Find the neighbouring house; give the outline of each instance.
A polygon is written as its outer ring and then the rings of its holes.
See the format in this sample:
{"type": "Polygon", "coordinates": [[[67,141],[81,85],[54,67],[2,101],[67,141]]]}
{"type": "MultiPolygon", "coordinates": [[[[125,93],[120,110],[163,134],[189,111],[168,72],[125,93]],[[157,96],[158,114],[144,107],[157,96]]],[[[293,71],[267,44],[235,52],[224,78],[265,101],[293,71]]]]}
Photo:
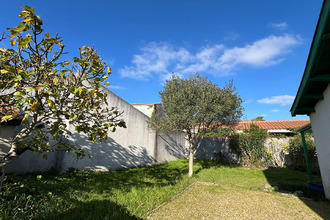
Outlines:
{"type": "Polygon", "coordinates": [[[330,0],[324,0],[319,18],[309,53],[306,65],[300,85],[295,99],[290,111],[291,111],[292,116],[301,115],[307,115],[310,117],[318,158],[323,185],[326,197],[330,199],[330,136],[330,54],[330,0]]]}
{"type": "Polygon", "coordinates": [[[149,117],[151,117],[152,113],[155,112],[156,114],[160,114],[161,112],[161,103],[140,103],[136,104],[130,104],[140,111],[149,117]]]}
{"type": "Polygon", "coordinates": [[[260,129],[264,129],[267,130],[268,134],[271,135],[278,135],[293,136],[295,133],[289,128],[299,128],[306,125],[306,124],[310,123],[310,120],[279,120],[275,121],[242,121],[240,122],[235,126],[233,128],[238,131],[242,131],[246,129],[249,130],[251,125],[252,124],[257,125],[260,129]]]}

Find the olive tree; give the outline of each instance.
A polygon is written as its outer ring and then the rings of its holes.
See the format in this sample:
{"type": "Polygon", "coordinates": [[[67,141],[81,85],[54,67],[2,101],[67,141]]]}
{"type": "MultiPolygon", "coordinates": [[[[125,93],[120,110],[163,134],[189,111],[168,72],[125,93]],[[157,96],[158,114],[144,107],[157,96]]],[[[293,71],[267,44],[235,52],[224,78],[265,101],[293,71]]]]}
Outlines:
{"type": "MultiPolygon", "coordinates": [[[[83,46],[79,51],[79,56],[67,60],[62,57],[65,46],[62,39],[58,35],[52,36],[41,28],[43,23],[39,15],[35,15],[35,10],[26,5],[18,16],[23,18],[15,28],[8,28],[9,35],[2,35],[1,40],[8,39],[12,48],[0,48],[0,92],[1,124],[22,116],[22,128],[10,141],[11,148],[7,155],[0,159],[0,166],[3,177],[6,164],[20,156],[24,151],[29,150],[41,153],[62,150],[73,152],[77,157],[85,156],[84,150],[76,146],[70,145],[61,139],[71,134],[68,126],[73,126],[78,133],[85,133],[90,141],[105,141],[109,131],[115,131],[116,127],[125,127],[125,123],[120,117],[122,113],[115,107],[109,107],[107,95],[103,87],[110,85],[106,81],[111,72],[110,67],[102,61],[98,52],[92,47],[83,46]],[[55,145],[50,144],[51,140],[55,140],[55,145]]],[[[47,154],[42,155],[47,159],[47,154]]]]}
{"type": "Polygon", "coordinates": [[[219,127],[225,125],[230,126],[238,122],[242,115],[243,107],[241,106],[242,100],[236,92],[232,82],[228,83],[222,88],[203,77],[198,74],[191,74],[189,79],[183,79],[177,75],[173,74],[171,78],[165,82],[164,90],[159,93],[162,101],[163,114],[159,115],[153,114],[150,121],[150,126],[154,129],[167,132],[178,131],[184,131],[189,143],[189,176],[193,176],[193,158],[201,144],[201,142],[210,127],[219,127]]]}

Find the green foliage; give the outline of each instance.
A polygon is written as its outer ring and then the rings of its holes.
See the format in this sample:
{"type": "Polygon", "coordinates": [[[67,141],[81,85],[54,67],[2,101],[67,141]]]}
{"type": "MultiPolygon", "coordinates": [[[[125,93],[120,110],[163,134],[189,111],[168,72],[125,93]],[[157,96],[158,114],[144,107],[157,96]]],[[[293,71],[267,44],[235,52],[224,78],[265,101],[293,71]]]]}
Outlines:
{"type": "Polygon", "coordinates": [[[234,132],[233,129],[229,128],[221,128],[216,127],[212,128],[206,129],[204,137],[228,137],[234,132]]]}
{"type": "Polygon", "coordinates": [[[265,121],[263,116],[259,116],[255,118],[250,121],[265,121]]]}
{"type": "MultiPolygon", "coordinates": [[[[64,137],[71,134],[68,127],[73,125],[77,132],[87,134],[89,140],[93,142],[106,140],[109,131],[115,131],[116,127],[125,127],[125,122],[119,119],[122,113],[115,107],[109,107],[106,93],[101,85],[108,85],[107,79],[112,70],[102,60],[99,53],[92,47],[82,46],[79,50],[79,56],[68,60],[62,58],[65,46],[62,40],[58,35],[52,36],[41,28],[43,23],[39,15],[35,15],[35,10],[26,5],[19,15],[22,19],[18,26],[8,29],[10,33],[8,37],[12,47],[16,46],[16,49],[0,48],[0,106],[14,106],[24,114],[23,122],[24,128],[14,137],[11,152],[17,154],[10,157],[18,155],[28,149],[41,153],[63,149],[74,152],[79,157],[85,155],[83,149],[68,145],[62,142],[55,146],[49,146],[50,138],[59,141],[64,137]]],[[[8,111],[1,118],[1,122],[15,119],[18,115],[8,111]]]]}
{"type": "MultiPolygon", "coordinates": [[[[292,167],[299,170],[307,170],[306,160],[304,152],[304,149],[301,137],[302,136],[298,135],[296,136],[290,140],[288,150],[290,156],[292,161],[293,162],[292,167]]],[[[316,150],[315,143],[313,142],[315,141],[310,138],[306,138],[306,142],[308,154],[309,156],[309,160],[311,163],[315,160],[316,150]]]]}
{"type": "Polygon", "coordinates": [[[177,75],[173,74],[171,78],[167,80],[163,90],[160,94],[162,101],[162,105],[163,115],[159,115],[153,114],[150,121],[150,127],[154,129],[168,132],[171,131],[185,131],[190,145],[189,152],[189,157],[191,162],[189,165],[189,175],[191,176],[193,171],[192,167],[193,161],[193,156],[196,153],[205,134],[210,127],[217,127],[223,125],[231,125],[237,123],[242,115],[242,100],[236,92],[232,82],[228,83],[224,88],[222,88],[203,77],[198,74],[191,74],[189,79],[183,79],[177,75]],[[200,140],[196,145],[195,140],[200,140]]]}
{"type": "Polygon", "coordinates": [[[244,130],[243,133],[233,133],[230,137],[230,146],[233,151],[238,154],[241,160],[244,165],[254,165],[258,166],[263,165],[269,165],[272,155],[267,152],[265,145],[265,140],[267,136],[267,130],[261,129],[256,125],[252,124],[249,130],[244,130]]]}
{"type": "Polygon", "coordinates": [[[9,175],[5,182],[3,195],[0,199],[0,219],[139,219],[135,216],[141,216],[161,204],[168,200],[193,182],[193,180],[187,178],[185,174],[187,169],[187,161],[181,160],[172,163],[143,168],[109,172],[102,172],[80,171],[74,170],[62,175],[58,175],[54,173],[43,173],[41,179],[38,174],[34,174],[23,176],[9,175]]]}
{"type": "Polygon", "coordinates": [[[252,186],[258,186],[268,183],[281,189],[293,192],[297,190],[308,190],[306,186],[307,178],[306,173],[285,169],[270,169],[266,170],[224,166],[214,161],[202,160],[196,160],[195,167],[196,175],[192,178],[186,178],[188,160],[179,160],[168,163],[144,168],[107,172],[71,171],[60,176],[54,173],[31,174],[22,176],[9,175],[5,181],[5,190],[0,201],[0,219],[117,219],[137,219],[167,201],[195,181],[212,182],[223,180],[237,181],[232,184],[239,184],[239,190],[246,189],[250,191],[252,186]]]}
{"type": "Polygon", "coordinates": [[[201,131],[210,127],[225,124],[232,124],[238,121],[242,115],[243,108],[241,106],[242,100],[236,92],[235,94],[235,88],[231,82],[222,89],[215,84],[203,77],[197,74],[193,74],[187,79],[182,79],[177,75],[173,75],[171,79],[167,80],[163,90],[160,94],[162,101],[162,106],[164,114],[162,118],[164,120],[159,120],[160,116],[154,115],[151,120],[153,122],[157,122],[152,125],[155,129],[177,131],[186,130],[187,133],[194,132],[194,136],[201,134],[201,131]]]}

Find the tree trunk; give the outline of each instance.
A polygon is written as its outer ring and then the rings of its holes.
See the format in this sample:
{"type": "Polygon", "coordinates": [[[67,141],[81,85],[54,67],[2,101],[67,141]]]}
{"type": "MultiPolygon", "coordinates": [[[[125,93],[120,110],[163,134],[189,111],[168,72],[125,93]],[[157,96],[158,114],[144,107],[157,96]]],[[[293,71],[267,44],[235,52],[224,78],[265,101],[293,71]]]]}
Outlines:
{"type": "Polygon", "coordinates": [[[193,161],[194,157],[193,144],[190,143],[190,147],[189,160],[189,174],[188,172],[189,177],[192,177],[193,173],[193,161]]]}
{"type": "MultiPolygon", "coordinates": [[[[10,150],[4,157],[0,159],[0,193],[3,185],[3,181],[5,177],[5,166],[12,161],[18,158],[19,154],[17,154],[18,148],[16,144],[14,143],[13,143],[10,150]]],[[[23,153],[25,151],[24,149],[23,153]]]]}
{"type": "Polygon", "coordinates": [[[0,198],[2,194],[2,192],[1,194],[2,190],[3,181],[5,177],[5,167],[0,167],[0,175],[1,173],[0,178],[0,198]]]}

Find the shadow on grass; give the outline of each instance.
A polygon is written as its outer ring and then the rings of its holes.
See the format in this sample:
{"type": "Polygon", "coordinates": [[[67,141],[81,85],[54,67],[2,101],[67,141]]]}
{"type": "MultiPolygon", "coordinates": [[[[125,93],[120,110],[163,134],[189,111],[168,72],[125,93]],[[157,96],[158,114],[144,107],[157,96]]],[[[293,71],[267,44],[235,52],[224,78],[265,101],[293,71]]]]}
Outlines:
{"type": "MultiPolygon", "coordinates": [[[[0,202],[0,220],[2,215],[1,209],[14,210],[25,210],[16,216],[24,217],[28,216],[33,216],[33,218],[58,219],[139,219],[131,214],[127,208],[116,203],[117,199],[115,195],[119,192],[124,195],[133,190],[150,188],[150,190],[156,189],[160,187],[174,185],[188,172],[188,161],[182,160],[174,163],[157,165],[150,167],[109,172],[96,172],[71,170],[70,172],[60,175],[53,172],[38,174],[30,174],[22,176],[9,175],[5,182],[4,195],[2,199],[3,203],[0,202]]],[[[9,220],[16,213],[8,212],[9,220]]],[[[132,203],[132,201],[122,201],[120,204],[132,203]]]]}
{"type": "Polygon", "coordinates": [[[133,216],[128,212],[126,208],[108,200],[94,200],[86,202],[77,201],[77,200],[75,201],[71,201],[71,204],[75,207],[66,210],[47,213],[41,217],[45,219],[52,219],[56,220],[61,219],[61,220],[82,219],[90,220],[105,219],[111,219],[136,220],[141,218],[133,216]]]}
{"type": "MultiPolygon", "coordinates": [[[[308,187],[308,177],[307,172],[298,171],[285,168],[269,168],[263,171],[263,172],[269,184],[273,187],[277,186],[280,192],[285,193],[292,194],[298,191],[303,191],[303,196],[298,198],[303,202],[317,214],[324,219],[330,219],[329,212],[325,212],[324,205],[329,209],[330,205],[322,193],[318,191],[312,190],[308,187]]],[[[315,180],[318,182],[322,182],[320,176],[315,176],[315,180]]]]}
{"type": "Polygon", "coordinates": [[[194,166],[198,168],[194,171],[194,174],[198,174],[199,173],[205,169],[214,168],[226,167],[231,168],[235,168],[240,166],[237,164],[231,163],[227,161],[208,160],[198,159],[194,159],[194,166]]]}

